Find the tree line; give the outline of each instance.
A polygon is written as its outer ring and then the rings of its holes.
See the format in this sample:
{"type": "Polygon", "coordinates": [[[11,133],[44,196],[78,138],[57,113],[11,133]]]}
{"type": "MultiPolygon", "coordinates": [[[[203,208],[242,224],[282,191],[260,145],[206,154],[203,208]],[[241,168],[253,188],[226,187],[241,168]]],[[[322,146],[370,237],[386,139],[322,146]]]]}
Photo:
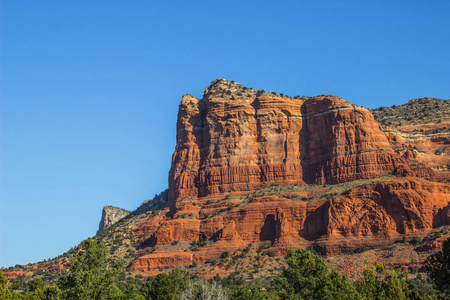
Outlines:
{"type": "Polygon", "coordinates": [[[450,299],[450,239],[443,241],[443,250],[429,256],[425,265],[429,276],[425,278],[418,277],[411,279],[407,279],[407,274],[396,271],[388,272],[384,266],[376,265],[374,269],[365,269],[362,278],[355,282],[350,281],[346,276],[328,268],[324,259],[310,251],[300,249],[290,250],[287,259],[288,268],[279,276],[274,276],[269,286],[253,286],[245,283],[242,277],[232,276],[222,279],[217,276],[210,281],[192,280],[187,270],[175,269],[168,274],[162,273],[146,280],[125,276],[123,263],[117,261],[111,265],[107,260],[107,250],[104,244],[89,239],[82,242],[82,248],[75,256],[65,275],[61,276],[55,285],[48,285],[40,278],[31,279],[22,286],[20,292],[8,286],[8,279],[0,272],[0,300],[24,299],[43,300],[71,299],[76,300],[92,299],[97,300],[109,299],[120,300],[141,300],[148,299],[155,300],[178,299],[189,300],[197,299],[210,300],[214,299],[221,300],[229,299],[238,300],[270,300],[333,299],[348,300],[359,299],[363,300],[406,299],[450,299]]]}

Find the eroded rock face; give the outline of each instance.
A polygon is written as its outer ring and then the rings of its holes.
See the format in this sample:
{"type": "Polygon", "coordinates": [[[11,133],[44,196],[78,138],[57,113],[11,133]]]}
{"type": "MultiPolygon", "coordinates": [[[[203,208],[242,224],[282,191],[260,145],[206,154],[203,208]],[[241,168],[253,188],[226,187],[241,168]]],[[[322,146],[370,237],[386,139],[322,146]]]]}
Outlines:
{"type": "Polygon", "coordinates": [[[172,250],[174,251],[169,251],[154,253],[142,256],[137,260],[133,261],[130,267],[130,271],[135,271],[150,270],[189,266],[193,262],[193,257],[191,253],[186,252],[178,250],[172,250]]]}
{"type": "Polygon", "coordinates": [[[305,248],[313,246],[324,254],[333,255],[363,247],[367,249],[391,244],[403,237],[419,234],[450,222],[450,184],[443,182],[433,182],[438,176],[435,170],[425,166],[418,153],[404,145],[404,140],[397,135],[381,130],[368,110],[331,95],[292,98],[248,89],[236,83],[218,79],[206,88],[202,100],[186,94],[180,103],[177,126],[177,142],[169,175],[168,208],[157,216],[150,215],[133,229],[136,235],[143,236],[142,244],[157,250],[135,260],[131,265],[132,272],[143,272],[192,264],[203,264],[229,253],[238,253],[250,244],[270,244],[275,252],[285,255],[290,248],[305,248]],[[191,246],[183,248],[187,253],[169,248],[181,241],[195,245],[200,240],[209,242],[199,248],[191,246]],[[269,193],[263,189],[275,185],[282,186],[277,193],[269,193]]]}
{"type": "Polygon", "coordinates": [[[389,173],[396,173],[400,175],[413,175],[403,159],[393,151],[385,134],[380,131],[370,112],[364,108],[353,105],[340,98],[332,96],[319,96],[306,101],[304,105],[306,125],[303,144],[305,150],[301,162],[306,166],[304,180],[309,183],[331,184],[350,181],[363,178],[370,178],[389,173]]]}
{"type": "Polygon", "coordinates": [[[3,274],[8,280],[15,279],[18,277],[31,277],[33,274],[33,272],[15,271],[2,271],[3,274]]]}
{"type": "Polygon", "coordinates": [[[130,212],[124,209],[112,206],[105,206],[102,211],[102,216],[97,233],[97,234],[115,223],[129,214],[130,212]]]}
{"type": "Polygon", "coordinates": [[[416,232],[445,224],[446,220],[438,220],[439,212],[450,204],[450,185],[442,183],[435,183],[424,180],[406,178],[392,180],[384,181],[374,184],[361,187],[351,190],[349,194],[332,202],[330,210],[331,221],[328,226],[329,234],[340,234],[345,236],[349,234],[365,236],[383,231],[394,231],[400,234],[416,232]]]}
{"type": "Polygon", "coordinates": [[[206,88],[203,99],[198,99],[192,96],[184,96],[180,104],[177,125],[177,143],[169,176],[169,203],[174,206],[178,199],[190,196],[195,197],[255,190],[275,183],[290,184],[302,182],[311,183],[338,183],[363,178],[368,178],[394,172],[404,175],[412,174],[404,159],[393,151],[385,134],[381,132],[369,111],[332,95],[314,97],[306,99],[297,99],[264,93],[258,93],[254,90],[244,88],[238,84],[219,79],[206,88]]]}
{"type": "MultiPolygon", "coordinates": [[[[418,234],[447,223],[450,200],[450,186],[445,183],[436,183],[417,178],[393,178],[355,187],[344,195],[331,197],[326,197],[308,201],[295,200],[280,196],[255,197],[250,201],[243,199],[223,200],[220,207],[215,204],[204,204],[199,215],[204,216],[203,210],[211,214],[211,207],[215,207],[216,211],[222,211],[222,207],[232,207],[225,212],[216,216],[197,219],[169,219],[162,221],[159,230],[154,232],[151,246],[160,246],[176,241],[197,241],[201,236],[203,240],[216,240],[216,242],[200,249],[192,254],[192,260],[200,264],[219,258],[222,253],[226,251],[231,253],[236,250],[245,248],[249,243],[269,243],[277,252],[286,253],[291,248],[305,248],[314,245],[325,254],[332,255],[354,250],[359,247],[372,248],[390,244],[406,235],[418,234]]],[[[150,264],[142,261],[152,261],[151,265],[160,265],[170,260],[166,256],[176,255],[172,260],[179,266],[186,263],[188,259],[178,259],[178,252],[164,252],[159,263],[160,256],[157,252],[139,259],[133,265],[133,271],[146,271],[145,266],[150,264]]],[[[148,224],[147,220],[141,224],[148,224]]]]}

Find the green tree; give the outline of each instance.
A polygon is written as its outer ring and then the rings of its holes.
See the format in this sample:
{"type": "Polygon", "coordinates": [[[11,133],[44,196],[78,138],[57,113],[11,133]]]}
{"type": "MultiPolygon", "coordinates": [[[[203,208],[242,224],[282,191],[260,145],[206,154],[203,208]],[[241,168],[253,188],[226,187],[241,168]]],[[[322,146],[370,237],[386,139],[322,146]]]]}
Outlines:
{"type": "Polygon", "coordinates": [[[164,273],[159,274],[151,281],[147,281],[143,286],[141,290],[141,294],[147,299],[158,300],[179,299],[182,291],[186,288],[189,276],[189,272],[178,269],[174,269],[168,275],[164,273]]]}
{"type": "Polygon", "coordinates": [[[442,250],[434,254],[430,255],[427,259],[425,266],[429,276],[435,285],[437,289],[446,295],[450,297],[450,238],[443,241],[443,246],[442,250]]]}
{"type": "Polygon", "coordinates": [[[33,292],[38,289],[42,291],[46,285],[43,279],[41,278],[35,278],[33,279],[32,279],[27,282],[28,290],[29,292],[33,292]]]}
{"type": "Polygon", "coordinates": [[[7,300],[12,299],[12,295],[10,291],[7,288],[8,280],[0,270],[0,300],[7,300]]]}
{"type": "Polygon", "coordinates": [[[237,300],[266,300],[271,299],[270,296],[269,292],[258,287],[251,286],[245,285],[247,286],[241,286],[231,290],[229,292],[230,299],[237,300]]]}
{"type": "Polygon", "coordinates": [[[43,290],[43,300],[57,300],[61,298],[59,298],[60,292],[58,288],[54,286],[45,286],[43,290]]]}
{"type": "Polygon", "coordinates": [[[324,260],[320,257],[309,251],[300,249],[290,250],[287,259],[289,268],[283,272],[283,278],[276,278],[274,281],[274,286],[280,290],[280,295],[282,299],[360,299],[360,296],[355,289],[346,276],[341,275],[335,271],[330,272],[324,260]]]}
{"type": "Polygon", "coordinates": [[[404,300],[408,299],[407,294],[409,293],[407,284],[406,283],[404,279],[398,272],[395,271],[386,277],[384,282],[383,283],[383,288],[385,297],[384,299],[400,300],[404,300]]]}
{"type": "Polygon", "coordinates": [[[422,278],[421,274],[420,273],[417,277],[407,280],[409,291],[409,295],[408,293],[409,298],[414,299],[420,300],[425,299],[437,299],[437,297],[438,293],[433,284],[430,278],[422,278]]]}
{"type": "Polygon", "coordinates": [[[122,275],[123,264],[117,262],[113,267],[108,267],[106,254],[107,250],[104,244],[100,244],[93,240],[89,239],[81,243],[82,247],[76,256],[69,268],[68,274],[61,276],[58,282],[58,286],[61,290],[63,299],[91,299],[95,300],[110,299],[120,299],[124,296],[116,284],[118,277],[122,275]]]}
{"type": "Polygon", "coordinates": [[[357,290],[364,299],[385,300],[383,299],[396,300],[411,299],[411,300],[434,299],[436,295],[432,288],[419,278],[412,280],[406,281],[407,275],[406,273],[401,273],[395,271],[388,273],[385,266],[376,264],[375,271],[369,269],[365,269],[363,274],[363,279],[357,282],[357,290]]]}
{"type": "Polygon", "coordinates": [[[132,284],[126,284],[124,289],[122,298],[120,299],[127,300],[145,300],[145,297],[139,294],[137,288],[134,284],[130,283],[132,284]]]}
{"type": "Polygon", "coordinates": [[[372,270],[366,269],[363,271],[363,279],[357,282],[357,291],[367,299],[373,299],[375,300],[382,299],[383,295],[383,289],[381,277],[381,273],[383,269],[378,267],[378,264],[376,269],[377,273],[372,270]]]}

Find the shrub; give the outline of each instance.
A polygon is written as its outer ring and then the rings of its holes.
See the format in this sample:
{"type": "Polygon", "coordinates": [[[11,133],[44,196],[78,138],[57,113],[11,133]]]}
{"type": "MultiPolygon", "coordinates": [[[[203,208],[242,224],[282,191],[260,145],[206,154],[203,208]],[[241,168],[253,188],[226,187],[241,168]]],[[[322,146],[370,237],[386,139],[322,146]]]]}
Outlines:
{"type": "Polygon", "coordinates": [[[450,239],[446,239],[443,243],[443,250],[431,255],[427,258],[426,265],[426,269],[429,276],[437,288],[448,296],[450,296],[450,239]]]}
{"type": "Polygon", "coordinates": [[[311,252],[301,249],[290,250],[287,259],[287,263],[290,267],[283,271],[282,278],[276,278],[274,284],[281,289],[281,294],[283,299],[356,299],[360,298],[355,288],[346,276],[342,276],[334,270],[330,272],[324,260],[311,252]]]}
{"type": "Polygon", "coordinates": [[[417,245],[421,243],[421,239],[417,236],[413,238],[410,243],[412,245],[417,245]]]}
{"type": "Polygon", "coordinates": [[[358,248],[354,250],[354,253],[362,253],[366,251],[365,247],[361,246],[358,247],[358,248]]]}
{"type": "Polygon", "coordinates": [[[435,155],[441,155],[444,151],[446,149],[442,148],[440,149],[439,149],[435,151],[435,155]]]}

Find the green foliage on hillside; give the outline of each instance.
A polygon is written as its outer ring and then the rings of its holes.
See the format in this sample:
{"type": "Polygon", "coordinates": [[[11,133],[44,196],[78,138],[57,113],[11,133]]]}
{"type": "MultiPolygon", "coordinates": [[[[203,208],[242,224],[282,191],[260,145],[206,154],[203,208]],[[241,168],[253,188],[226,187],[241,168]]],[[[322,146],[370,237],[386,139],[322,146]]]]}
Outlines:
{"type": "Polygon", "coordinates": [[[342,276],[334,270],[330,272],[325,262],[322,258],[307,250],[300,249],[296,250],[290,250],[287,260],[289,268],[283,272],[283,277],[274,279],[274,285],[278,291],[281,299],[361,299],[355,288],[351,283],[346,276],[342,276]]]}
{"type": "MultiPolygon", "coordinates": [[[[418,99],[414,99],[403,105],[399,106],[394,105],[390,107],[382,107],[370,110],[377,122],[381,124],[395,128],[399,126],[408,125],[434,123],[440,123],[449,119],[450,117],[450,101],[432,98],[420,98],[418,99]]],[[[431,133],[448,132],[450,128],[444,127],[439,129],[434,129],[431,133]]]]}
{"type": "Polygon", "coordinates": [[[423,279],[419,276],[413,279],[407,279],[406,274],[396,271],[389,273],[383,265],[376,265],[374,270],[366,269],[361,279],[352,283],[345,275],[341,275],[335,270],[329,270],[323,258],[312,252],[302,249],[290,250],[287,261],[289,267],[278,277],[273,278],[269,285],[259,286],[245,284],[243,280],[235,275],[222,279],[218,275],[209,281],[193,280],[189,271],[178,269],[173,270],[168,274],[162,273],[153,278],[145,280],[132,277],[125,277],[121,263],[107,262],[105,245],[88,239],[82,243],[82,249],[73,257],[73,261],[66,274],[60,277],[57,286],[47,286],[41,278],[34,278],[22,285],[20,290],[13,290],[9,287],[7,278],[0,272],[0,300],[21,299],[34,299],[38,300],[59,299],[116,299],[120,300],[131,299],[150,299],[154,300],[177,299],[214,299],[259,300],[278,299],[282,300],[307,299],[359,299],[370,300],[393,299],[397,300],[408,299],[449,299],[450,295],[450,238],[444,241],[443,250],[429,257],[426,266],[430,275],[429,279],[423,279]]]}
{"type": "Polygon", "coordinates": [[[443,243],[443,250],[429,256],[427,260],[425,265],[431,279],[435,284],[438,290],[445,294],[450,300],[450,239],[446,239],[443,243]]]}
{"type": "Polygon", "coordinates": [[[82,248],[70,266],[68,274],[60,277],[57,286],[61,291],[62,299],[123,299],[123,292],[117,286],[117,281],[124,277],[123,270],[123,265],[120,261],[116,263],[111,267],[108,266],[107,257],[107,250],[104,244],[100,244],[95,241],[89,239],[82,242],[82,248]]]}
{"type": "Polygon", "coordinates": [[[357,187],[375,183],[381,181],[395,178],[394,175],[389,174],[378,177],[367,179],[361,179],[343,183],[330,185],[316,185],[318,184],[310,185],[284,185],[274,184],[269,187],[263,188],[244,196],[244,198],[249,199],[265,196],[271,196],[275,195],[290,198],[294,200],[308,201],[315,200],[322,198],[332,198],[344,195],[352,189],[357,187]],[[295,197],[295,193],[311,193],[315,195],[309,197],[295,197]]]}
{"type": "Polygon", "coordinates": [[[0,299],[11,299],[12,297],[12,295],[9,289],[6,288],[8,281],[6,277],[0,271],[0,299]]]}

